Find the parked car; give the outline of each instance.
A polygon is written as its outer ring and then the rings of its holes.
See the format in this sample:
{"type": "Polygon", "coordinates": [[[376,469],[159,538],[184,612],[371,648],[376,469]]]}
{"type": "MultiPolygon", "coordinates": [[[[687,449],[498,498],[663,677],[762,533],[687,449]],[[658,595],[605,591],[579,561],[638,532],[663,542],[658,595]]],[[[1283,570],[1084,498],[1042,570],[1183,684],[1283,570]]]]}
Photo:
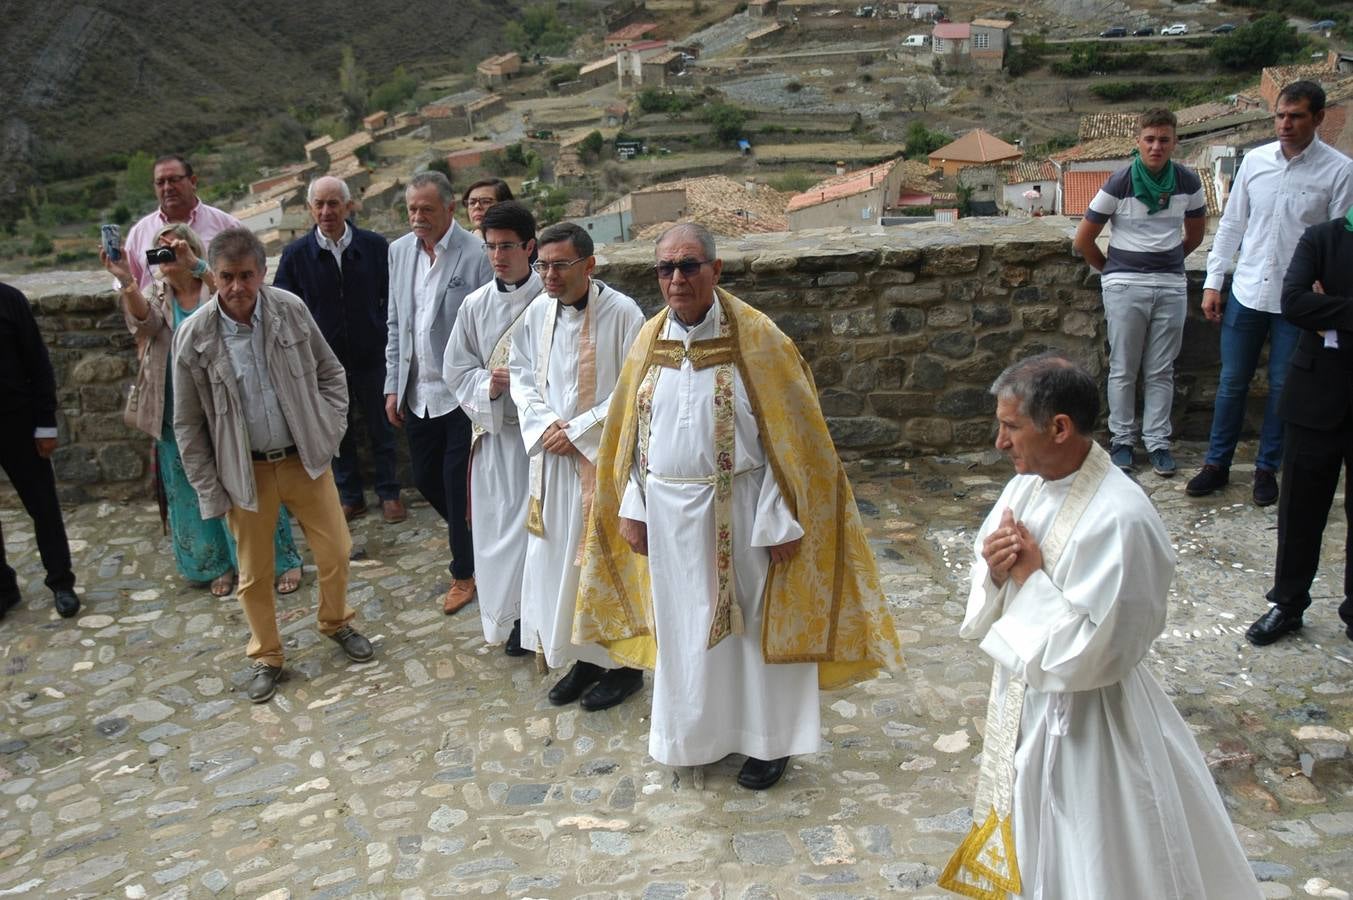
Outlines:
{"type": "Polygon", "coordinates": [[[1308,26],[1308,30],[1315,31],[1327,31],[1333,29],[1337,24],[1335,21],[1326,19],[1324,20],[1317,21],[1308,26]]]}
{"type": "Polygon", "coordinates": [[[1185,23],[1177,22],[1169,25],[1161,29],[1161,35],[1185,35],[1189,33],[1188,27],[1185,23]]]}
{"type": "Polygon", "coordinates": [[[1127,29],[1120,26],[1114,26],[1100,32],[1098,36],[1102,38],[1119,38],[1127,36],[1127,29]]]}
{"type": "Polygon", "coordinates": [[[1132,32],[1132,37],[1139,37],[1154,36],[1156,33],[1155,27],[1142,27],[1137,29],[1132,32]]]}
{"type": "Polygon", "coordinates": [[[924,34],[912,34],[907,36],[900,45],[905,48],[923,48],[927,46],[931,36],[924,34]]]}
{"type": "Polygon", "coordinates": [[[1236,30],[1237,25],[1230,23],[1224,23],[1218,25],[1211,29],[1211,34],[1221,35],[1228,34],[1236,30]]]}

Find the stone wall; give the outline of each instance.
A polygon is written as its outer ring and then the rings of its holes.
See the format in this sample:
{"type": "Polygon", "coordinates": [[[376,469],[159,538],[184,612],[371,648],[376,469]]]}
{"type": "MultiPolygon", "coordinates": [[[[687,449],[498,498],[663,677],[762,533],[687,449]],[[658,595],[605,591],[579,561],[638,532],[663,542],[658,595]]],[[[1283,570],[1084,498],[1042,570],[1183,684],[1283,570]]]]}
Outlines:
{"type": "MultiPolygon", "coordinates": [[[[1048,216],[1041,219],[978,219],[887,228],[839,228],[755,236],[721,242],[725,286],[772,317],[795,340],[812,367],[832,433],[843,457],[931,454],[987,447],[993,436],[990,382],[1010,361],[1047,348],[1059,348],[1085,363],[1098,378],[1106,371],[1106,350],[1097,277],[1070,253],[1070,220],[1048,216]]],[[[123,324],[114,293],[29,291],[58,373],[61,443],[54,460],[64,496],[70,499],[144,497],[148,485],[150,440],[123,426],[120,411],[137,366],[133,343],[123,324]]],[[[1178,437],[1203,441],[1207,435],[1218,368],[1216,328],[1200,319],[1201,251],[1191,258],[1189,314],[1176,380],[1175,426],[1178,437]]],[[[597,276],[636,297],[650,314],[660,305],[649,242],[610,247],[601,255],[597,276]]],[[[1258,423],[1265,394],[1261,383],[1251,394],[1252,421],[1258,423]]]]}

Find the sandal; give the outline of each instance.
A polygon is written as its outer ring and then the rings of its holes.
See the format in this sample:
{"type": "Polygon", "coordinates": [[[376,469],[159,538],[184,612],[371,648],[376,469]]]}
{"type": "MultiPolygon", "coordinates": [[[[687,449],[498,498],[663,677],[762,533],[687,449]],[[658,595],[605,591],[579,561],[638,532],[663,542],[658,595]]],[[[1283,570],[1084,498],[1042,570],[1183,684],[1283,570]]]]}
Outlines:
{"type": "Polygon", "coordinates": [[[281,595],[289,594],[294,592],[299,588],[302,575],[302,571],[300,567],[295,567],[284,572],[277,578],[276,585],[276,592],[281,595]]]}
{"type": "Polygon", "coordinates": [[[221,598],[229,597],[233,592],[236,586],[237,578],[234,570],[230,570],[214,579],[210,582],[209,587],[211,594],[216,597],[221,598]]]}

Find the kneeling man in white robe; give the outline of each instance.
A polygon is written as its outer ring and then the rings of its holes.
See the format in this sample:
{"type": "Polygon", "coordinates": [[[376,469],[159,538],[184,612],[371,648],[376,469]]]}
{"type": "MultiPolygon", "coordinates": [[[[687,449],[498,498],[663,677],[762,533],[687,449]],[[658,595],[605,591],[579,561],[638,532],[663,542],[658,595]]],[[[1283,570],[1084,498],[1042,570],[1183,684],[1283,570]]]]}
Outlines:
{"type": "Polygon", "coordinates": [[[997,448],[1009,454],[1017,472],[979,530],[967,613],[960,632],[995,660],[972,829],[943,872],[939,885],[969,897],[1000,900],[1010,896],[1094,900],[1240,900],[1262,896],[1198,747],[1188,727],[1142,661],[1164,626],[1175,559],[1165,528],[1145,492],[1114,466],[1092,436],[1099,410],[1099,388],[1085,371],[1061,356],[1046,353],[1012,365],[993,384],[998,420],[997,448]]]}
{"type": "Polygon", "coordinates": [[[538,259],[533,267],[543,278],[544,292],[531,303],[513,340],[509,367],[511,396],[517,408],[523,442],[530,458],[529,491],[526,525],[529,531],[522,591],[521,642],[524,649],[541,651],[552,668],[575,662],[569,671],[549,692],[550,703],[560,706],[581,699],[582,708],[593,711],[615,706],[643,686],[641,670],[617,666],[600,646],[570,643],[579,573],[578,558],[594,481],[596,453],[614,385],[626,353],[643,322],[643,313],[631,298],[590,277],[595,265],[591,236],[575,223],[560,223],[542,230],[538,237],[538,259]]]}
{"type": "Polygon", "coordinates": [[[736,752],[748,756],[737,779],[746,789],[768,789],[783,776],[789,757],[820,750],[819,688],[868,677],[898,661],[898,645],[850,487],[827,431],[810,375],[795,346],[767,317],[716,287],[722,268],[711,234],[700,225],[682,224],[669,229],[658,242],[656,274],[667,307],[645,326],[626,361],[598,456],[598,482],[574,633],[575,640],[602,641],[616,658],[655,668],[649,754],[666,766],[701,766],[736,752]]]}
{"type": "Polygon", "coordinates": [[[487,252],[495,278],[465,298],[452,329],[444,357],[443,377],[471,424],[472,436],[469,465],[471,530],[477,569],[477,595],[485,642],[502,643],[508,656],[528,655],[520,641],[520,607],[527,538],[526,523],[529,463],[511,396],[508,363],[512,338],[532,300],[541,293],[542,281],[529,267],[535,247],[535,218],[525,206],[512,200],[492,206],[480,223],[487,252]]]}

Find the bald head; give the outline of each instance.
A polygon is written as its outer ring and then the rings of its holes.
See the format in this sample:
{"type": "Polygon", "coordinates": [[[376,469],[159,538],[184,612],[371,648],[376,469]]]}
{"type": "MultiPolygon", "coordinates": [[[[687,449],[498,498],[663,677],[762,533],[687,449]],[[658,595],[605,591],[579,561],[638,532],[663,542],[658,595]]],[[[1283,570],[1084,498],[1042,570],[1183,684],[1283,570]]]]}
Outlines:
{"type": "Polygon", "coordinates": [[[322,176],[311,181],[307,193],[307,204],[311,215],[321,233],[331,240],[337,241],[343,236],[346,226],[346,220],[351,213],[353,206],[349,189],[344,180],[331,176],[322,176]]]}

